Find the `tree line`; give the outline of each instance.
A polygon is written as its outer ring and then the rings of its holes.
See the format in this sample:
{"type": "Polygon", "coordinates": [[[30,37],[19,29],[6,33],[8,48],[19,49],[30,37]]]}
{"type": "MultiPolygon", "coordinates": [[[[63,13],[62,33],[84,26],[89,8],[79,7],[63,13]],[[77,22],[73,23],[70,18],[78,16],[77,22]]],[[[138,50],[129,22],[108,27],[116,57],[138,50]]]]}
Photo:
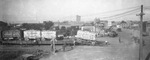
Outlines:
{"type": "Polygon", "coordinates": [[[21,27],[22,28],[24,28],[28,30],[29,29],[42,30],[43,29],[47,30],[51,29],[51,27],[55,24],[51,21],[45,21],[42,23],[23,23],[21,27]]]}

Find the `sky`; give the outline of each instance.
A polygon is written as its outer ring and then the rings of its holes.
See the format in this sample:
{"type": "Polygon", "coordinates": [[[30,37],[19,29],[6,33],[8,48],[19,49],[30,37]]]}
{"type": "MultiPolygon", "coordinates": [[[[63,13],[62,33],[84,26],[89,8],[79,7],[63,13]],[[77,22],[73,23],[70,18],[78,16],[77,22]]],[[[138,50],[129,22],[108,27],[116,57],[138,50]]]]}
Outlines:
{"type": "MultiPolygon", "coordinates": [[[[28,22],[35,23],[33,22],[39,23],[39,22],[51,20],[52,21],[63,21],[67,20],[71,21],[75,21],[75,19],[76,15],[80,15],[82,21],[93,21],[94,18],[97,17],[101,19],[101,18],[113,15],[123,12],[125,10],[120,11],[116,11],[114,10],[124,9],[132,7],[139,6],[139,8],[142,3],[145,6],[150,6],[150,0],[0,0],[0,21],[3,21],[13,23],[21,23],[28,22]],[[108,12],[110,13],[105,13],[108,12]]],[[[134,17],[128,16],[131,17],[132,19],[136,19],[139,17],[132,18],[134,17]]],[[[146,19],[149,19],[147,16],[146,19]]],[[[117,20],[116,18],[115,20],[117,20]]],[[[134,14],[135,16],[135,13],[134,14]]]]}

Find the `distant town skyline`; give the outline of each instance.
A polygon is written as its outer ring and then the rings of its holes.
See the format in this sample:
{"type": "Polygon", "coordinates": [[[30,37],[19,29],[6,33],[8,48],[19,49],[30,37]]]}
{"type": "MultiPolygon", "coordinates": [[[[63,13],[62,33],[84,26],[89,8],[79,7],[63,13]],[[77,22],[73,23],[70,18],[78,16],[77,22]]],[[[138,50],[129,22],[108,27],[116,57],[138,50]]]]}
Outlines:
{"type": "MultiPolygon", "coordinates": [[[[114,10],[124,9],[132,7],[136,7],[141,5],[142,4],[149,7],[150,5],[150,0],[0,0],[0,21],[9,22],[18,23],[31,22],[36,23],[45,21],[49,20],[54,21],[65,21],[67,20],[72,21],[76,21],[76,15],[82,16],[81,17],[81,21],[95,21],[93,20],[97,17],[101,19],[103,17],[105,17],[117,14],[126,11],[124,10],[120,11],[116,11],[114,10]],[[113,12],[114,11],[116,12],[113,12]],[[108,12],[110,13],[107,13],[108,12]]],[[[132,20],[133,19],[137,20],[140,18],[135,15],[139,13],[138,12],[136,13],[135,11],[135,13],[128,16],[128,18],[132,20]]],[[[146,13],[146,15],[145,19],[150,19],[150,18],[146,16],[150,16],[149,10],[147,15],[146,13]]],[[[114,20],[118,20],[116,19],[114,18],[114,20]]],[[[123,21],[123,18],[122,19],[123,21]]]]}

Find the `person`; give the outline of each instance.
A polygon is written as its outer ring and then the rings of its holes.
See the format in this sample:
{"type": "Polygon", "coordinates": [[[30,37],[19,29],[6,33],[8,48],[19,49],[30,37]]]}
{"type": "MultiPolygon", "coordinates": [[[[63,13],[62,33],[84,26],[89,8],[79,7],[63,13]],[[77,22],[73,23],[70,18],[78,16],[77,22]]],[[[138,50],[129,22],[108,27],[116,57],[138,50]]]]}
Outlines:
{"type": "Polygon", "coordinates": [[[73,46],[74,48],[76,44],[76,40],[74,40],[73,43],[74,44],[73,46]]]}
{"type": "Polygon", "coordinates": [[[121,38],[119,36],[119,43],[121,43],[121,38]]]}
{"type": "Polygon", "coordinates": [[[70,47],[73,49],[74,49],[76,41],[77,40],[73,40],[73,46],[70,47]]]}
{"type": "Polygon", "coordinates": [[[65,41],[64,44],[62,47],[64,52],[65,52],[65,49],[67,45],[65,41]]]}
{"type": "Polygon", "coordinates": [[[143,46],[146,46],[144,39],[143,41],[143,46]]]}
{"type": "Polygon", "coordinates": [[[33,43],[36,44],[37,44],[36,40],[33,40],[33,43]]]}
{"type": "Polygon", "coordinates": [[[3,44],[2,40],[1,42],[0,40],[0,44],[3,44]]]}
{"type": "Polygon", "coordinates": [[[51,48],[53,52],[54,55],[55,53],[56,49],[55,51],[56,48],[55,47],[55,42],[57,41],[54,37],[51,41],[52,43],[51,44],[51,48]]]}

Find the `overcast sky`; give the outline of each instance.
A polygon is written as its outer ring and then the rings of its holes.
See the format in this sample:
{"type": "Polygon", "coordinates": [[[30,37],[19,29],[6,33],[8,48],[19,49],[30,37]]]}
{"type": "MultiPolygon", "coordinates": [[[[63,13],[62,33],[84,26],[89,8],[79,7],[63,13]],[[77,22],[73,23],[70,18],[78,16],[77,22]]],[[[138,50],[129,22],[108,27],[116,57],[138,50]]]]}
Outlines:
{"type": "Polygon", "coordinates": [[[59,21],[70,20],[75,20],[75,15],[80,15],[82,17],[82,21],[91,21],[95,18],[94,17],[98,17],[102,15],[100,15],[94,16],[94,14],[110,11],[132,7],[139,6],[142,4],[144,4],[144,6],[150,6],[150,0],[0,0],[0,21],[4,21],[16,23],[14,22],[41,22],[45,20],[59,21]],[[93,17],[90,17],[90,15],[93,16],[93,17]]]}

